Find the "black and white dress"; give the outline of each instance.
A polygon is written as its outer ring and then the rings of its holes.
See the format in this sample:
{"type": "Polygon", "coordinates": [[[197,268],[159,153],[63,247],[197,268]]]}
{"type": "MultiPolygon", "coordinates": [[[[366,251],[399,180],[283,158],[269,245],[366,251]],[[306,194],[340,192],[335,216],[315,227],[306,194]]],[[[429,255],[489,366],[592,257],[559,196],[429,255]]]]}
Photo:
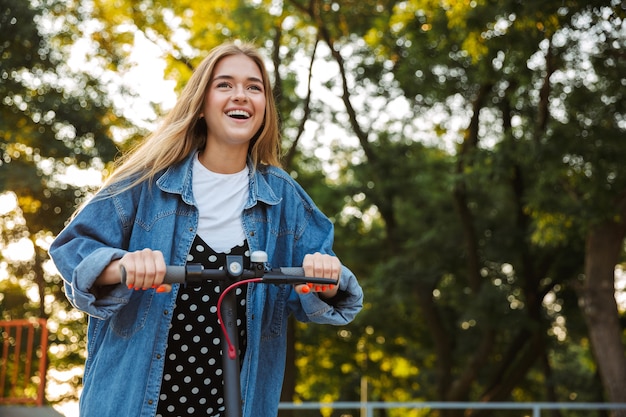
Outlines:
{"type": "MultiPolygon", "coordinates": [[[[220,291],[219,282],[207,281],[200,284],[180,288],[169,334],[163,378],[156,417],[196,416],[223,416],[224,409],[222,367],[221,330],[217,317],[217,301],[220,291]]],[[[189,262],[200,263],[206,268],[217,268],[224,265],[226,253],[216,253],[197,236],[189,257],[189,262]]],[[[239,346],[240,361],[243,361],[246,345],[245,307],[246,303],[246,285],[236,287],[239,346]]],[[[231,249],[230,255],[244,255],[244,267],[249,268],[249,252],[245,244],[231,249]]]]}
{"type": "MultiPolygon", "coordinates": [[[[217,302],[220,290],[217,282],[207,281],[200,284],[179,288],[167,345],[164,369],[156,417],[172,417],[195,416],[222,417],[224,412],[221,342],[222,333],[217,318],[217,302]]],[[[249,193],[248,168],[234,174],[223,174],[211,172],[196,159],[193,169],[193,193],[199,210],[199,220],[197,234],[187,259],[188,263],[200,263],[206,268],[219,268],[224,266],[226,254],[244,256],[244,268],[249,268],[249,252],[241,220],[241,215],[249,193]]],[[[246,285],[236,287],[240,362],[243,362],[246,345],[246,285]]]]}

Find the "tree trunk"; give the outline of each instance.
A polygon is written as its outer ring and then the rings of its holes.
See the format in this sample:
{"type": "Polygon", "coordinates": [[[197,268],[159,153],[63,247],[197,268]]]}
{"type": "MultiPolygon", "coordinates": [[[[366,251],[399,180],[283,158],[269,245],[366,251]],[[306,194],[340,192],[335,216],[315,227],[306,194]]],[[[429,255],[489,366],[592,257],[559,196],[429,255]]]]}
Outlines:
{"type": "MultiPolygon", "coordinates": [[[[600,376],[609,402],[626,402],[626,358],[622,341],[622,330],[620,325],[614,286],[614,271],[622,248],[624,237],[624,225],[608,221],[591,228],[588,233],[586,243],[585,266],[585,279],[580,297],[582,310],[587,324],[592,347],[599,369],[600,376]]],[[[626,417],[626,410],[615,410],[612,415],[616,417],[626,417]]]]}

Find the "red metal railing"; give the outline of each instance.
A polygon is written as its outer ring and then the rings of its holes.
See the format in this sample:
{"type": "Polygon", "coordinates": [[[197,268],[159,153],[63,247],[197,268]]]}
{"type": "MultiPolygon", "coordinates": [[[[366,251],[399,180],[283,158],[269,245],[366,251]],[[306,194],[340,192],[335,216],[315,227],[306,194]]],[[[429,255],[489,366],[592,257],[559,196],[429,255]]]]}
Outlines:
{"type": "Polygon", "coordinates": [[[0,358],[0,404],[29,404],[42,406],[44,402],[45,379],[47,362],[48,336],[47,321],[44,319],[0,321],[0,334],[2,345],[2,354],[0,358]]]}

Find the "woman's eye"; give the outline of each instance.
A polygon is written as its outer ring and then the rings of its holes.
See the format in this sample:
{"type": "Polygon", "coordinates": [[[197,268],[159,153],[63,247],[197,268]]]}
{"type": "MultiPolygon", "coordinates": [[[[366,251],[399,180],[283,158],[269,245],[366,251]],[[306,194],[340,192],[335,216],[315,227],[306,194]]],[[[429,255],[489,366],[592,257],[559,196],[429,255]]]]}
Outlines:
{"type": "Polygon", "coordinates": [[[229,86],[230,85],[226,82],[221,82],[217,84],[217,87],[220,88],[228,88],[229,86]]]}
{"type": "Polygon", "coordinates": [[[258,91],[262,91],[262,87],[257,85],[253,85],[249,87],[250,89],[258,91]]]}

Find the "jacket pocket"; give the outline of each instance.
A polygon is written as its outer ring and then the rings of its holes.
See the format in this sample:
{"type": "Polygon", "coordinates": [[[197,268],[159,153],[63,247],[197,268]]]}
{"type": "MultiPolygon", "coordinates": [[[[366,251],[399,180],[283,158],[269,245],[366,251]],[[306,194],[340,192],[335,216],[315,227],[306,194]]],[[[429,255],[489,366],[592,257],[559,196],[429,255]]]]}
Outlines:
{"type": "Polygon", "coordinates": [[[122,338],[129,339],[145,326],[149,312],[155,293],[154,291],[135,291],[126,305],[111,318],[111,328],[115,334],[122,338]]]}

